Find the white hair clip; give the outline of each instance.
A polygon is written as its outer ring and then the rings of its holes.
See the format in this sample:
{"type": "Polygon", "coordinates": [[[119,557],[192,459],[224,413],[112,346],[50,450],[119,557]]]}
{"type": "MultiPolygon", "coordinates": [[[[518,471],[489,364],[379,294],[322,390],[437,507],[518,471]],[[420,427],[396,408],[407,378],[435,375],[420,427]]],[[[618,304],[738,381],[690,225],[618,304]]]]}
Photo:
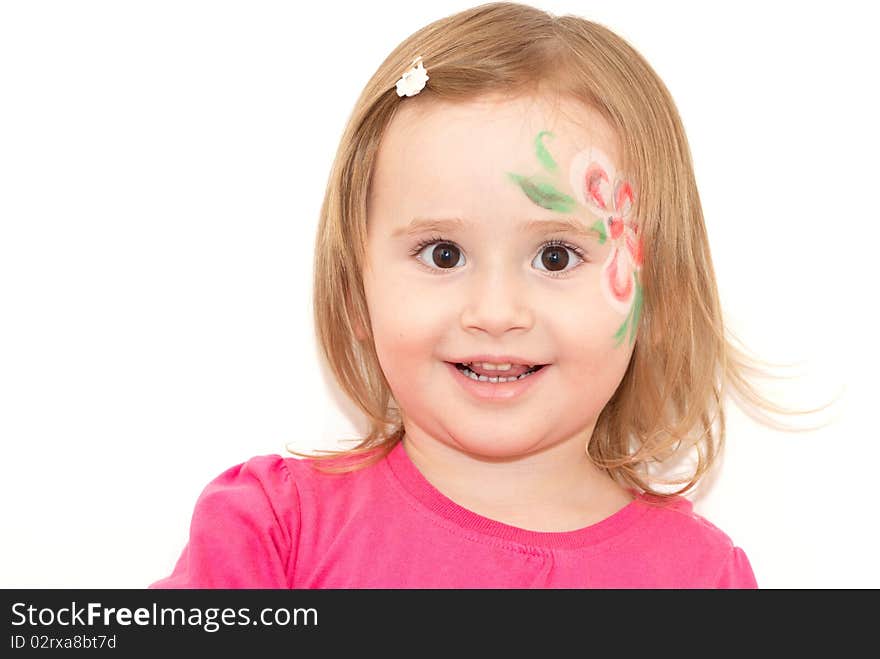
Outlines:
{"type": "Polygon", "coordinates": [[[424,88],[426,83],[429,78],[427,72],[422,63],[422,57],[419,56],[414,59],[410,69],[404,73],[400,80],[396,83],[397,95],[401,97],[405,96],[410,97],[416,95],[424,88]]]}

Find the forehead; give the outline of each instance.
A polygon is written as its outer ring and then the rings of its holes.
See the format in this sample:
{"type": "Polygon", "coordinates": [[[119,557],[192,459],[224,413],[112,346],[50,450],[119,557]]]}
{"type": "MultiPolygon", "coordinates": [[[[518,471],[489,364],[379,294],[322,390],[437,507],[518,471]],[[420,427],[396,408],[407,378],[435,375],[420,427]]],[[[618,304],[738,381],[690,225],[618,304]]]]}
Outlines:
{"type": "Polygon", "coordinates": [[[427,97],[405,98],[382,138],[375,166],[370,193],[371,220],[407,221],[418,214],[483,217],[505,213],[533,214],[536,208],[507,176],[507,172],[529,175],[540,173],[543,169],[536,155],[536,138],[543,130],[553,133],[542,140],[564,178],[573,157],[585,148],[598,147],[615,163],[619,163],[618,143],[613,131],[598,112],[574,100],[559,98],[552,101],[533,97],[506,99],[483,97],[473,101],[450,103],[427,97]]]}

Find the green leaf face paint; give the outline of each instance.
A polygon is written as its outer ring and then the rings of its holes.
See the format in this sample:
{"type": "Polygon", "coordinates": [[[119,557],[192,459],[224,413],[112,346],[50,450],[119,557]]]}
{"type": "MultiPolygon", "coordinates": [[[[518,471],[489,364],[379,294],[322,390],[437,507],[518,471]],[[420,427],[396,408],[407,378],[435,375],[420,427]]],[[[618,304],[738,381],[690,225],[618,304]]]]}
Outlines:
{"type": "Polygon", "coordinates": [[[527,196],[536,204],[544,208],[564,213],[570,213],[576,208],[576,201],[571,197],[555,189],[552,184],[546,183],[538,182],[532,178],[509,173],[509,177],[516,182],[527,196]]]}
{"type": "Polygon", "coordinates": [[[638,226],[631,217],[634,200],[634,191],[629,181],[619,176],[611,160],[599,149],[595,147],[578,152],[570,163],[568,180],[573,196],[563,192],[565,182],[559,180],[557,164],[545,144],[545,138],[554,138],[553,132],[539,131],[534,142],[536,157],[543,168],[552,175],[549,181],[508,172],[508,178],[519,186],[529,199],[538,206],[562,213],[571,213],[580,208],[599,218],[590,226],[597,233],[599,245],[610,241],[611,249],[602,269],[601,286],[604,295],[613,308],[627,317],[614,334],[615,346],[621,345],[628,334],[630,344],[634,343],[643,304],[643,289],[638,275],[643,262],[643,246],[638,226]]]}
{"type": "Polygon", "coordinates": [[[627,329],[629,329],[629,343],[632,344],[634,340],[640,316],[642,303],[642,288],[636,273],[635,294],[634,299],[626,318],[617,331],[614,336],[615,340],[615,347],[621,345],[627,333],[627,329]]]}
{"type": "Polygon", "coordinates": [[[605,224],[602,220],[597,220],[591,227],[598,233],[599,237],[599,241],[600,245],[605,243],[607,239],[605,224]]]}
{"type": "Polygon", "coordinates": [[[535,140],[536,155],[539,161],[548,171],[553,172],[557,170],[557,165],[543,143],[543,136],[546,135],[551,137],[555,137],[553,134],[547,131],[540,131],[535,140]]]}

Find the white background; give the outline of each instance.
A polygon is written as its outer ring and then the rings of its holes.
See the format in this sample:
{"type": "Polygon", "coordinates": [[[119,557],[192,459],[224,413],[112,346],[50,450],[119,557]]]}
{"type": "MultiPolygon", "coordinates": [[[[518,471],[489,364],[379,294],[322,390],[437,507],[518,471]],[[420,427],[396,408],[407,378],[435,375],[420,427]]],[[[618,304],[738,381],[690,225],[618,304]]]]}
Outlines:
{"type": "MultiPolygon", "coordinates": [[[[348,114],[374,69],[402,39],[431,21],[477,3],[462,2],[150,2],[4,2],[0,7],[0,439],[2,443],[0,587],[141,587],[169,574],[186,541],[194,500],[211,478],[254,455],[335,446],[335,437],[355,437],[362,422],[339,397],[318,359],[311,317],[311,271],[315,229],[329,169],[348,114]]],[[[878,362],[875,322],[878,141],[875,67],[880,57],[870,3],[710,2],[534,2],[555,14],[574,13],[613,28],[645,56],[672,92],[688,133],[727,321],[759,356],[796,365],[795,379],[762,388],[784,404],[809,408],[841,393],[835,412],[809,420],[828,423],[821,431],[791,434],[767,428],[730,406],[727,460],[709,490],[694,498],[697,509],[744,547],[763,588],[880,587],[876,471],[879,455],[873,393],[878,362]]]]}

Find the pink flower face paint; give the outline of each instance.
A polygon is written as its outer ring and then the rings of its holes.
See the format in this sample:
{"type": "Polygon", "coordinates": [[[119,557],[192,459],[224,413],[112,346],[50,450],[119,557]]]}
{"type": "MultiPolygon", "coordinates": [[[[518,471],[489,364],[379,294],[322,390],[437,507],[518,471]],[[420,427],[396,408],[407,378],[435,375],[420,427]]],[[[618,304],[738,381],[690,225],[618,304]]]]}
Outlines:
{"type": "Polygon", "coordinates": [[[643,247],[638,225],[630,219],[634,201],[634,191],[628,180],[619,176],[607,155],[595,146],[573,156],[569,172],[569,182],[579,203],[585,206],[604,223],[606,237],[611,242],[612,248],[602,270],[602,289],[609,304],[627,317],[614,335],[618,346],[629,332],[629,342],[633,343],[641,312],[643,297],[639,274],[643,261],[643,247]]]}
{"type": "MultiPolygon", "coordinates": [[[[574,193],[573,197],[562,191],[558,175],[548,180],[508,173],[508,177],[537,205],[559,212],[570,213],[578,207],[584,208],[599,219],[592,225],[600,243],[611,242],[611,250],[603,266],[601,276],[601,290],[611,306],[626,317],[613,336],[618,347],[629,333],[629,344],[634,342],[642,307],[644,293],[638,276],[643,262],[643,248],[638,225],[630,218],[634,202],[634,191],[629,181],[618,175],[611,161],[602,150],[594,147],[576,153],[570,164],[568,185],[574,193]]],[[[544,141],[545,136],[552,138],[554,134],[542,130],[535,138],[536,157],[545,169],[555,175],[558,168],[544,141]]]]}

